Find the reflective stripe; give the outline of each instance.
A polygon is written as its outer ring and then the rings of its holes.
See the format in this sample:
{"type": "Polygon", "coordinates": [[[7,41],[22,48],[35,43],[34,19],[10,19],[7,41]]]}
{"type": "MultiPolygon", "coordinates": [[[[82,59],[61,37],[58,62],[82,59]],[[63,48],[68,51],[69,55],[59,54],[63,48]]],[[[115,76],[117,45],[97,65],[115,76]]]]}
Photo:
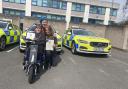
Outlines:
{"type": "Polygon", "coordinates": [[[10,36],[10,43],[13,43],[14,41],[14,36],[10,36]]]}
{"type": "Polygon", "coordinates": [[[8,31],[4,31],[6,35],[6,36],[10,36],[10,32],[8,31]]]}
{"type": "Polygon", "coordinates": [[[76,44],[75,47],[78,48],[78,44],[76,44]]]}
{"type": "Polygon", "coordinates": [[[69,41],[67,39],[66,44],[68,47],[69,45],[69,41]]]}
{"type": "Polygon", "coordinates": [[[16,30],[14,30],[14,35],[18,35],[16,30]]]}

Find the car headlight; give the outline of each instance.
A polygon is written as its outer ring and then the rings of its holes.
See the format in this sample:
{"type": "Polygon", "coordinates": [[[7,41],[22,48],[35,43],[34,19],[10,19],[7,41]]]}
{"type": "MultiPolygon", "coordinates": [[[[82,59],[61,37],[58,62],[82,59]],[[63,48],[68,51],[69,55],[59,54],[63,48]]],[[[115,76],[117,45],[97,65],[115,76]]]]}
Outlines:
{"type": "Polygon", "coordinates": [[[83,40],[78,39],[79,44],[80,43],[89,44],[90,42],[83,40]]]}

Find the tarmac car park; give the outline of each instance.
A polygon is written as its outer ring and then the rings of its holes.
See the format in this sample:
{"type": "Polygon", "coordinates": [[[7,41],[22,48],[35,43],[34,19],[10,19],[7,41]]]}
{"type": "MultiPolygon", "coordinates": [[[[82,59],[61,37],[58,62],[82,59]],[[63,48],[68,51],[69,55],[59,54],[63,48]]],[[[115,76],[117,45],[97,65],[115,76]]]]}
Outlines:
{"type": "MultiPolygon", "coordinates": [[[[20,38],[20,47],[19,48],[20,52],[21,52],[25,51],[26,47],[26,41],[25,43],[26,35],[27,33],[34,30],[35,29],[35,25],[33,25],[29,28],[25,30],[27,31],[24,31],[20,38]]],[[[60,35],[59,36],[59,32],[58,34],[55,30],[55,32],[57,39],[57,45],[56,50],[57,52],[61,52],[62,50],[62,39],[60,35]]]]}
{"type": "Polygon", "coordinates": [[[13,24],[9,21],[6,21],[0,20],[0,50],[4,50],[7,44],[8,45],[14,43],[21,41],[20,40],[21,31],[20,28],[17,28],[19,27],[13,24]]]}
{"type": "Polygon", "coordinates": [[[93,32],[80,28],[70,28],[67,30],[66,31],[63,36],[63,45],[71,49],[72,53],[75,54],[78,52],[83,53],[99,54],[109,55],[111,53],[111,49],[112,47],[110,43],[110,40],[109,40],[105,38],[97,37],[93,32]]]}

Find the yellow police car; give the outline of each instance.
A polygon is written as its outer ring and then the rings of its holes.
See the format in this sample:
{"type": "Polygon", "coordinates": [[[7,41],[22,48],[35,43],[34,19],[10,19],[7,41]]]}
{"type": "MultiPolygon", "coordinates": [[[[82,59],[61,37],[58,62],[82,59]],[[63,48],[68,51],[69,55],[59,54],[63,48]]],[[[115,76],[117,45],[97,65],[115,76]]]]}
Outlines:
{"type": "Polygon", "coordinates": [[[0,20],[0,50],[4,50],[6,46],[6,45],[18,42],[20,41],[20,37],[21,31],[18,27],[18,26],[15,25],[10,22],[6,21],[4,21],[0,20]]]}
{"type": "MultiPolygon", "coordinates": [[[[35,30],[36,25],[33,25],[24,32],[23,33],[20,38],[20,47],[19,48],[20,52],[21,52],[25,51],[26,47],[26,42],[25,41],[27,33],[35,30]]],[[[57,33],[56,32],[57,41],[57,45],[56,50],[57,52],[61,52],[62,50],[62,40],[61,36],[57,33]]]]}
{"type": "Polygon", "coordinates": [[[106,55],[110,54],[112,46],[111,45],[109,40],[104,38],[98,37],[92,32],[81,28],[71,28],[67,30],[66,31],[63,36],[63,45],[67,47],[71,48],[71,52],[74,54],[78,53],[76,52],[85,53],[99,54],[103,54],[106,55]]]}

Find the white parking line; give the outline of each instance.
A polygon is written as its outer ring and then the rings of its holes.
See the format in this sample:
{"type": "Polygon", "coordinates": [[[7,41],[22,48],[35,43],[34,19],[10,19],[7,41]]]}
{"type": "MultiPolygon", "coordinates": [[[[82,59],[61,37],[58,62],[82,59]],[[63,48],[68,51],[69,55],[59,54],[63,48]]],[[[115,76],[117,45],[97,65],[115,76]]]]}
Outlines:
{"type": "Polygon", "coordinates": [[[8,53],[12,51],[17,48],[19,47],[17,46],[5,52],[9,52],[8,53]]]}
{"type": "Polygon", "coordinates": [[[110,76],[110,74],[106,72],[102,69],[99,69],[99,73],[100,72],[107,76],[110,76]]]}
{"type": "Polygon", "coordinates": [[[69,58],[71,62],[75,65],[77,64],[75,60],[71,57],[69,58]]]}

